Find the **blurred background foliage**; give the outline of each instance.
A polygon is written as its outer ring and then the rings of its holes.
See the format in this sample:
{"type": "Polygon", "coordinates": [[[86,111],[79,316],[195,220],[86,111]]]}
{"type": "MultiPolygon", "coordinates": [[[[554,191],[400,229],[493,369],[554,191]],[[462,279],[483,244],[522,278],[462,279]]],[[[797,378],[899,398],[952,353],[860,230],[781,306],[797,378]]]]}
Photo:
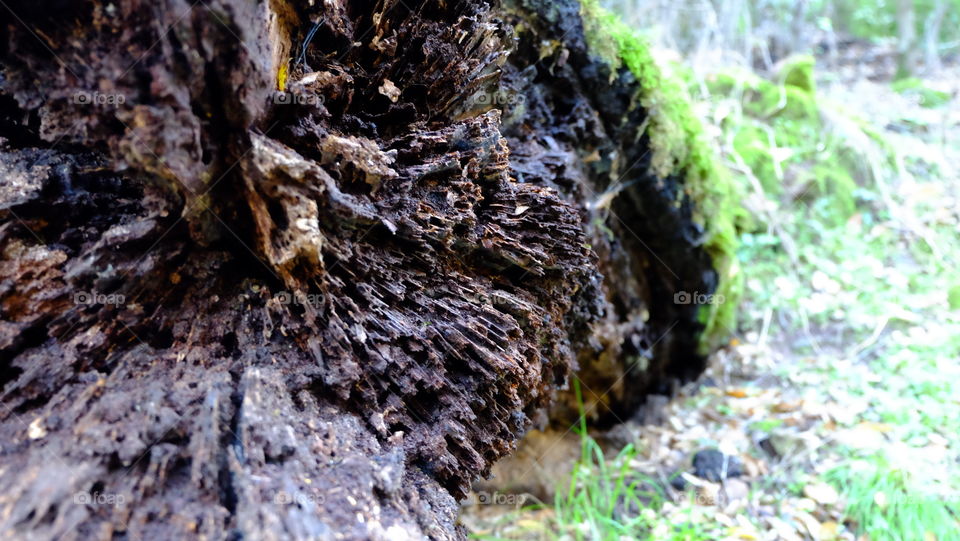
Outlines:
{"type": "Polygon", "coordinates": [[[902,42],[907,54],[925,60],[931,69],[939,69],[939,59],[960,52],[960,0],[699,0],[671,1],[608,0],[604,5],[621,16],[627,24],[648,34],[653,45],[675,51],[689,59],[705,55],[714,57],[718,55],[752,62],[755,66],[769,69],[776,60],[790,54],[817,51],[831,56],[845,41],[858,39],[880,44],[893,41],[902,42]]]}

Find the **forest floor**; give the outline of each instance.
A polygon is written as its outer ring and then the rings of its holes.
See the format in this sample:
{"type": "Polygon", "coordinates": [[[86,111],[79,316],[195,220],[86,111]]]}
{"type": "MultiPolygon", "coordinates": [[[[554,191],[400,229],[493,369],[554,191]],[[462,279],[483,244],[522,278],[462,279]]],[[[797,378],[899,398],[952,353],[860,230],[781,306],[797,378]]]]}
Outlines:
{"type": "MultiPolygon", "coordinates": [[[[733,539],[960,540],[960,274],[956,273],[960,246],[960,69],[954,67],[924,81],[921,90],[896,92],[888,80],[873,81],[852,70],[818,73],[817,99],[828,128],[850,139],[849,123],[871,127],[853,131],[868,134],[886,149],[869,181],[857,181],[854,211],[835,222],[823,217],[822,196],[750,194],[743,201],[750,213],[769,217],[742,237],[741,264],[746,286],[739,324],[728,346],[714,356],[706,374],[671,400],[655,424],[628,423],[618,429],[618,445],[598,444],[609,436],[581,434],[572,451],[579,456],[571,472],[560,472],[557,464],[541,464],[556,473],[556,499],[536,504],[532,498],[475,498],[465,505],[462,520],[476,537],[486,539],[733,539]],[[934,106],[924,96],[935,88],[948,100],[934,106]]],[[[873,161],[867,143],[846,145],[856,160],[873,161]]],[[[704,105],[707,121],[730,104],[723,96],[704,105]]],[[[717,123],[718,141],[730,127],[717,123]]],[[[816,157],[797,165],[814,168],[816,157]]]]}

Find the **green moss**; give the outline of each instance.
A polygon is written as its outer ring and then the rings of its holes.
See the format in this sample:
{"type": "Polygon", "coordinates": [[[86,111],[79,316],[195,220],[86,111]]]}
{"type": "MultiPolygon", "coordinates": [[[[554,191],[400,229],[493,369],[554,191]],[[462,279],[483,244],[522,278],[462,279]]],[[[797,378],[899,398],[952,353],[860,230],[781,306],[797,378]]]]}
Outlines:
{"type": "Polygon", "coordinates": [[[779,70],[780,79],[784,86],[796,88],[802,90],[805,94],[813,96],[816,92],[816,85],[814,76],[815,58],[811,55],[795,55],[783,61],[779,70]]]}
{"type": "Polygon", "coordinates": [[[948,294],[948,303],[951,310],[960,310],[960,285],[955,285],[949,289],[948,294]]]}
{"type": "Polygon", "coordinates": [[[780,190],[777,157],[774,153],[768,133],[759,126],[752,124],[747,124],[735,132],[733,139],[733,148],[742,159],[744,163],[754,174],[760,182],[766,193],[778,194],[780,190]]]}
{"type": "MultiPolygon", "coordinates": [[[[712,75],[706,83],[711,96],[737,100],[739,114],[727,116],[723,128],[730,136],[733,150],[757,179],[768,197],[776,199],[785,196],[784,184],[791,184],[791,193],[802,194],[805,199],[816,199],[823,219],[834,225],[843,223],[855,213],[855,193],[859,182],[869,181],[869,172],[864,170],[865,159],[862,150],[852,146],[858,138],[834,133],[835,127],[823,117],[813,78],[814,60],[808,54],[785,59],[775,80],[766,80],[744,69],[728,69],[712,75]]],[[[856,122],[844,121],[844,130],[855,126],[856,122]]],[[[868,140],[872,136],[864,130],[864,134],[868,140]]]]}
{"type": "Polygon", "coordinates": [[[948,495],[935,493],[936,480],[922,477],[907,464],[892,462],[888,456],[878,454],[861,459],[842,462],[837,466],[827,471],[825,477],[842,494],[845,504],[843,511],[844,518],[857,525],[857,533],[868,539],[880,541],[891,541],[903,539],[956,539],[957,515],[960,510],[960,505],[948,495]]]}
{"type": "Polygon", "coordinates": [[[945,92],[935,90],[928,87],[919,79],[911,77],[898,80],[892,83],[892,89],[897,93],[914,97],[919,100],[919,104],[923,107],[928,108],[936,108],[945,105],[951,101],[951,95],[945,92]]]}
{"type": "Polygon", "coordinates": [[[701,350],[705,353],[723,343],[735,327],[736,310],[742,287],[742,281],[735,255],[737,247],[737,223],[745,214],[738,202],[736,186],[727,170],[720,166],[717,158],[707,142],[700,122],[692,110],[689,96],[681,81],[667,73],[657,64],[644,40],[616,15],[602,8],[596,0],[581,0],[581,11],[587,43],[592,53],[604,60],[614,69],[626,66],[639,83],[639,104],[649,113],[649,121],[643,126],[651,144],[652,156],[651,171],[662,178],[680,174],[684,180],[685,193],[695,202],[696,212],[695,217],[704,227],[707,233],[704,246],[720,276],[720,283],[716,293],[723,296],[724,302],[702,306],[700,317],[706,328],[701,341],[701,350]]]}
{"type": "Polygon", "coordinates": [[[804,82],[792,69],[793,76],[780,75],[785,79],[796,80],[806,86],[795,86],[791,84],[777,84],[744,70],[735,68],[715,74],[707,82],[711,93],[717,95],[742,95],[744,112],[753,117],[784,119],[807,123],[815,127],[819,124],[820,115],[814,92],[808,89],[813,83],[804,82]]]}
{"type": "Polygon", "coordinates": [[[856,213],[856,201],[854,194],[857,188],[857,184],[847,168],[840,166],[836,162],[814,164],[810,181],[813,185],[812,192],[826,197],[822,201],[825,211],[822,217],[827,224],[836,227],[840,226],[856,213]]]}
{"type": "Polygon", "coordinates": [[[625,65],[638,80],[640,88],[640,105],[650,113],[650,121],[646,128],[653,147],[652,169],[655,174],[664,178],[683,169],[689,164],[696,151],[691,144],[702,129],[690,109],[689,101],[683,88],[677,81],[665,76],[651,55],[648,47],[638,35],[615,15],[600,7],[596,0],[584,0],[581,4],[586,38],[591,52],[606,61],[614,70],[625,65]]]}

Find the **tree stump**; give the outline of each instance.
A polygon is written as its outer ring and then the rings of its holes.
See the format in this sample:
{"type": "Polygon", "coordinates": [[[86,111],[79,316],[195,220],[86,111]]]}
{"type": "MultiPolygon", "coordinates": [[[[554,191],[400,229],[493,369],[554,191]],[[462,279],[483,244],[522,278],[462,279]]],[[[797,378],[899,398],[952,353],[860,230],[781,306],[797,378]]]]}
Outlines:
{"type": "Polygon", "coordinates": [[[648,395],[700,374],[704,366],[698,306],[674,303],[676,291],[714,292],[719,278],[680,165],[668,176],[652,166],[648,107],[637,103],[642,84],[629,69],[607,63],[588,46],[579,2],[497,2],[160,0],[7,2],[0,48],[0,389],[0,536],[35,539],[460,539],[456,502],[533,426],[569,422],[577,412],[568,387],[574,370],[582,380],[590,413],[602,421],[630,416],[648,395]]]}

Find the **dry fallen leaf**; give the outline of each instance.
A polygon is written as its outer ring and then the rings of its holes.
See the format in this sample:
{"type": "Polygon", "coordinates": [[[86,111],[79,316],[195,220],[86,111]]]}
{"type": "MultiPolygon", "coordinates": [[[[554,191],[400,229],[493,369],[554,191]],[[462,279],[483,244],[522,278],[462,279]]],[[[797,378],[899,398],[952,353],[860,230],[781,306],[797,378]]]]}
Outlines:
{"type": "Polygon", "coordinates": [[[781,413],[786,413],[795,411],[799,409],[803,406],[804,402],[803,400],[799,400],[794,402],[781,402],[774,405],[772,409],[776,412],[781,413]]]}
{"type": "Polygon", "coordinates": [[[766,475],[769,471],[766,462],[748,455],[745,455],[742,457],[747,475],[752,478],[758,477],[762,475],[766,475]]]}
{"type": "Polygon", "coordinates": [[[740,479],[732,478],[724,481],[723,486],[728,501],[744,500],[748,498],[750,489],[749,485],[740,479]]]}
{"type": "Polygon", "coordinates": [[[772,530],[776,532],[780,539],[788,541],[802,541],[803,538],[786,522],[776,517],[767,517],[767,522],[772,530]]]}
{"type": "Polygon", "coordinates": [[[828,521],[821,524],[820,528],[821,540],[827,541],[836,538],[838,533],[839,527],[838,523],[834,521],[828,521]]]}
{"type": "Polygon", "coordinates": [[[819,521],[814,517],[808,513],[803,511],[799,511],[794,514],[794,517],[802,523],[812,538],[818,540],[822,538],[822,527],[819,521]]]}
{"type": "Polygon", "coordinates": [[[719,485],[709,482],[702,482],[700,486],[698,486],[696,491],[697,495],[696,504],[704,506],[712,506],[716,504],[719,491],[719,485]]]}
{"type": "Polygon", "coordinates": [[[722,513],[718,513],[714,516],[714,520],[724,526],[729,528],[734,527],[735,524],[732,518],[726,514],[722,513]]]}
{"type": "Polygon", "coordinates": [[[729,533],[728,539],[737,539],[751,541],[755,541],[759,539],[756,529],[751,526],[745,526],[741,525],[732,529],[729,533]]]}
{"type": "Polygon", "coordinates": [[[827,483],[811,483],[804,486],[803,491],[804,495],[821,505],[835,505],[839,500],[839,495],[835,488],[827,483]]]}
{"type": "Polygon", "coordinates": [[[516,522],[516,525],[521,529],[531,531],[548,531],[548,530],[545,524],[537,520],[527,519],[521,519],[516,522]]]}
{"type": "Polygon", "coordinates": [[[892,426],[888,424],[883,423],[869,422],[862,422],[856,427],[867,430],[871,430],[882,433],[887,433],[892,430],[892,426]]]}

